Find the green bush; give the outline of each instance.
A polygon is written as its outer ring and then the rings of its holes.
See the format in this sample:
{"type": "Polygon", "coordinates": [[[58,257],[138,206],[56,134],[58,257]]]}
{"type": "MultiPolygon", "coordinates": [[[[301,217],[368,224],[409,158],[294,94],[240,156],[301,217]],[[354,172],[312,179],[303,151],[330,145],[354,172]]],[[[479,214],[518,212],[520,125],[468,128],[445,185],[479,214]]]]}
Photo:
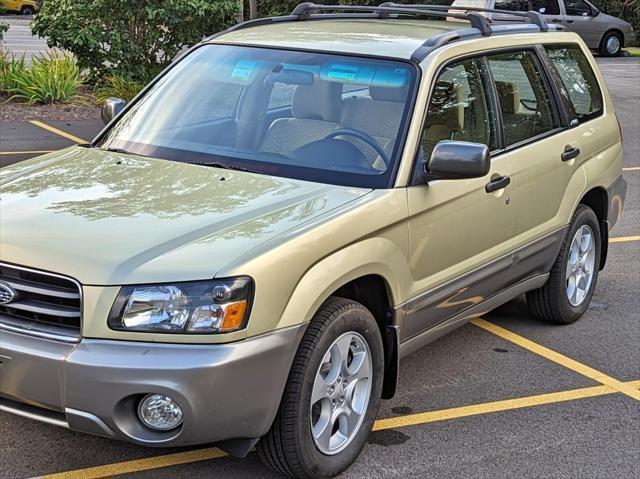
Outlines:
{"type": "Polygon", "coordinates": [[[129,101],[145,86],[144,82],[121,76],[111,75],[100,81],[95,89],[97,102],[102,103],[111,97],[120,98],[129,101]]]}
{"type": "Polygon", "coordinates": [[[87,69],[92,79],[112,75],[117,75],[143,81],[166,65],[186,46],[197,43],[206,35],[214,33],[235,23],[241,4],[236,0],[47,0],[39,14],[34,19],[32,29],[34,33],[48,38],[48,46],[62,48],[75,54],[81,69],[87,69]]]}
{"type": "Polygon", "coordinates": [[[25,65],[24,56],[17,59],[10,57],[2,52],[0,52],[0,94],[10,94],[12,89],[16,86],[15,79],[23,76],[26,68],[25,65]]]}
{"type": "MultiPolygon", "coordinates": [[[[292,11],[303,0],[258,0],[258,11],[260,16],[286,15],[291,13],[292,11]]],[[[373,5],[377,6],[390,0],[318,0],[313,3],[324,4],[362,5],[373,5]]],[[[418,0],[394,0],[393,3],[408,4],[417,3],[450,5],[454,0],[434,0],[422,2],[418,0]]],[[[248,13],[248,6],[244,10],[246,19],[248,13]]]]}
{"type": "Polygon", "coordinates": [[[29,104],[63,102],[78,100],[78,90],[82,83],[80,70],[72,55],[54,51],[42,56],[34,58],[30,66],[25,66],[24,59],[14,60],[7,60],[0,64],[0,80],[4,92],[11,95],[11,99],[22,100],[29,104]]]}

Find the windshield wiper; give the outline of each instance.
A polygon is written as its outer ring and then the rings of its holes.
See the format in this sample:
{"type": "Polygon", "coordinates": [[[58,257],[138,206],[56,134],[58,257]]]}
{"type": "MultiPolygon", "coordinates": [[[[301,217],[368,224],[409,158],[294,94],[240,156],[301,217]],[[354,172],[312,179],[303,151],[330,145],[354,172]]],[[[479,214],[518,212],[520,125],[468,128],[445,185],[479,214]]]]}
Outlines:
{"type": "Polygon", "coordinates": [[[189,161],[188,163],[211,167],[219,168],[223,169],[255,173],[255,171],[242,167],[219,162],[205,162],[189,161]]]}
{"type": "Polygon", "coordinates": [[[108,148],[99,148],[103,151],[118,153],[129,154],[134,154],[122,148],[114,148],[110,147],[108,148]]]}

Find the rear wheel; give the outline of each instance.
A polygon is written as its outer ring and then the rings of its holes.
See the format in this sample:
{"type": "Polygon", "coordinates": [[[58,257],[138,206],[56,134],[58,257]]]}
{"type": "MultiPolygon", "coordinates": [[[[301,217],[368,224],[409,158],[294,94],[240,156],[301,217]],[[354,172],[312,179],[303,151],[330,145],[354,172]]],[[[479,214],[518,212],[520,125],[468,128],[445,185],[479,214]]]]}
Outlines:
{"type": "Polygon", "coordinates": [[[322,478],[333,477],[346,469],[357,457],[364,446],[376,416],[381,395],[384,364],[383,346],[379,329],[371,313],[362,305],[353,301],[334,297],[327,301],[313,319],[300,345],[292,367],[278,413],[270,430],[257,445],[258,455],[267,466],[276,471],[297,478],[322,478]]]}
{"type": "Polygon", "coordinates": [[[584,205],[579,205],[575,212],[568,231],[565,237],[558,256],[553,266],[546,284],[541,288],[527,293],[527,302],[533,315],[545,321],[561,324],[569,324],[578,320],[585,312],[591,300],[597,281],[601,250],[601,238],[598,218],[590,208],[584,205]]]}
{"type": "Polygon", "coordinates": [[[34,12],[33,11],[32,7],[27,6],[23,6],[21,10],[21,14],[24,15],[33,15],[34,12]]]}
{"type": "Polygon", "coordinates": [[[623,44],[623,40],[619,33],[613,32],[607,32],[603,37],[599,49],[599,53],[604,56],[610,57],[619,56],[622,50],[623,44]]]}

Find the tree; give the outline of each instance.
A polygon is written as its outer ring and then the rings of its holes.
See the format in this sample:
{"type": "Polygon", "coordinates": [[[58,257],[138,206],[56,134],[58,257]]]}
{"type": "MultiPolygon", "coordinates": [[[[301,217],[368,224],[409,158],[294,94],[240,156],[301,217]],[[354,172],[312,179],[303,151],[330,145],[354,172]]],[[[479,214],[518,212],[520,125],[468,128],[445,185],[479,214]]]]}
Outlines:
{"type": "Polygon", "coordinates": [[[134,2],[130,0],[47,0],[34,20],[32,27],[34,33],[47,38],[49,47],[58,47],[75,53],[80,67],[87,70],[94,79],[106,74],[124,76],[137,80],[146,81],[164,67],[184,48],[200,41],[204,36],[212,34],[231,25],[236,22],[239,10],[238,0],[140,0],[134,2]]]}
{"type": "Polygon", "coordinates": [[[250,19],[254,19],[258,18],[258,11],[257,0],[249,0],[250,14],[250,19]]]}

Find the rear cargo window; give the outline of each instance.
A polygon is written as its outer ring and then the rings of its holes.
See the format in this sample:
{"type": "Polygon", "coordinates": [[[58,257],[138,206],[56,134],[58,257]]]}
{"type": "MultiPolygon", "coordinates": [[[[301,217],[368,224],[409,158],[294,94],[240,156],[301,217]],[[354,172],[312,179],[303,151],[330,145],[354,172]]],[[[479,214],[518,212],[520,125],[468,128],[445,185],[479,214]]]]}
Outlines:
{"type": "Polygon", "coordinates": [[[559,74],[563,84],[562,86],[570,99],[575,111],[575,117],[582,123],[602,114],[603,108],[602,94],[595,75],[587,59],[581,49],[576,45],[546,46],[549,57],[559,74]]]}

